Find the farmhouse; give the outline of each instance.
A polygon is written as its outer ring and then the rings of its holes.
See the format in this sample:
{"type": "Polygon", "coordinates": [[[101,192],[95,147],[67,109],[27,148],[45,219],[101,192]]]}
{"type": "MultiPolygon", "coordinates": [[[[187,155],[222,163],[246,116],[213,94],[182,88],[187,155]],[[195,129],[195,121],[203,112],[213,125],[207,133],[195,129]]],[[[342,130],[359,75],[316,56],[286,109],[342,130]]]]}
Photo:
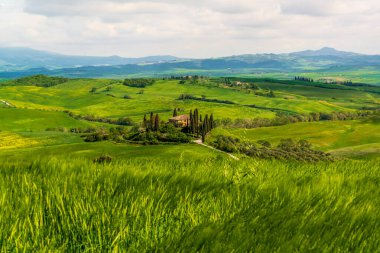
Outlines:
{"type": "Polygon", "coordinates": [[[187,115],[180,115],[169,119],[169,122],[174,124],[175,126],[180,127],[185,127],[187,126],[190,119],[191,118],[187,115]]]}

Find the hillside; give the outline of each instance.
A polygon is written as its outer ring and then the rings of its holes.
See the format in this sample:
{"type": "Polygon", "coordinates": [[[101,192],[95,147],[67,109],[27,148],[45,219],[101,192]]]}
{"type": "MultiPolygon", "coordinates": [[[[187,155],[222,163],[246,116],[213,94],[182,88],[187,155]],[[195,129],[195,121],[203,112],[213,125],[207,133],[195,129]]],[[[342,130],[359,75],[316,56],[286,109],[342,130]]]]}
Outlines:
{"type": "Polygon", "coordinates": [[[379,197],[380,117],[380,88],[375,86],[350,86],[350,83],[330,84],[297,80],[280,80],[265,78],[178,77],[163,79],[70,79],[37,75],[0,83],[0,193],[0,246],[2,250],[51,251],[212,252],[231,251],[246,252],[254,248],[261,252],[300,252],[312,250],[375,252],[379,247],[379,197]],[[202,129],[212,122],[213,127],[204,137],[206,143],[217,150],[199,144],[201,137],[191,131],[195,124],[181,128],[167,122],[174,114],[191,115],[191,122],[198,121],[198,110],[202,129]],[[156,115],[153,129],[149,116],[156,115]],[[225,152],[233,154],[238,160],[233,159],[225,152]]]}
{"type": "Polygon", "coordinates": [[[330,48],[325,48],[314,51],[310,50],[286,54],[258,54],[240,55],[227,57],[206,59],[191,59],[185,60],[170,56],[130,59],[118,57],[73,57],[35,51],[29,49],[17,50],[4,49],[0,51],[0,74],[0,78],[14,78],[38,74],[43,74],[69,77],[92,78],[103,78],[146,77],[157,77],[177,75],[239,76],[264,77],[278,77],[288,79],[298,75],[305,75],[336,80],[352,80],[362,83],[380,84],[379,80],[380,72],[380,56],[374,55],[366,55],[340,51],[330,48]]]}
{"type": "MultiPolygon", "coordinates": [[[[35,121],[34,117],[29,119],[26,109],[32,112],[45,111],[69,112],[75,115],[82,115],[82,119],[90,119],[101,122],[116,122],[123,118],[127,119],[128,124],[141,124],[143,117],[151,112],[158,113],[163,122],[172,116],[175,107],[185,114],[197,107],[204,114],[213,115],[222,127],[215,132],[255,141],[261,140],[262,132],[272,131],[270,135],[294,138],[305,138],[316,147],[326,151],[343,153],[344,149],[352,151],[343,155],[349,157],[353,155],[356,149],[361,148],[361,155],[354,155],[360,159],[377,154],[379,150],[378,134],[375,130],[379,121],[348,117],[355,120],[344,123],[340,121],[305,122],[300,124],[302,131],[292,134],[293,124],[281,125],[263,130],[242,130],[250,127],[258,119],[268,119],[274,122],[281,120],[291,123],[296,117],[301,118],[314,113],[325,114],[327,118],[341,117],[339,113],[351,114],[363,110],[375,111],[380,108],[380,89],[375,86],[348,86],[336,84],[326,84],[297,81],[284,81],[272,79],[232,78],[210,78],[190,79],[183,82],[178,80],[158,80],[146,87],[134,87],[123,85],[123,81],[108,79],[70,79],[36,76],[1,83],[0,89],[0,99],[4,108],[9,104],[16,108],[1,109],[2,123],[0,130],[7,131],[12,130],[12,125],[19,127],[18,121],[11,118],[21,113],[25,119],[19,122],[29,122],[28,125],[35,121]],[[322,137],[316,134],[319,130],[326,128],[325,136],[335,135],[335,138],[328,138],[321,144],[322,137]],[[370,137],[366,133],[372,133],[370,137]]],[[[60,120],[54,120],[54,116],[48,116],[55,122],[50,128],[69,128],[64,124],[59,124],[60,120]]],[[[44,129],[38,128],[40,134],[34,133],[44,138],[44,129]]],[[[30,133],[23,132],[22,134],[30,138],[30,133]]],[[[269,138],[276,142],[282,138],[269,138]]],[[[87,124],[95,124],[87,120],[87,124]]]]}
{"type": "Polygon", "coordinates": [[[143,64],[175,61],[179,59],[172,56],[151,56],[139,58],[125,58],[118,56],[101,57],[93,56],[77,56],[65,55],[43,51],[36,50],[28,48],[0,48],[0,71],[23,71],[31,69],[45,69],[45,71],[53,69],[70,68],[74,68],[84,66],[100,66],[134,64],[143,64]]]}

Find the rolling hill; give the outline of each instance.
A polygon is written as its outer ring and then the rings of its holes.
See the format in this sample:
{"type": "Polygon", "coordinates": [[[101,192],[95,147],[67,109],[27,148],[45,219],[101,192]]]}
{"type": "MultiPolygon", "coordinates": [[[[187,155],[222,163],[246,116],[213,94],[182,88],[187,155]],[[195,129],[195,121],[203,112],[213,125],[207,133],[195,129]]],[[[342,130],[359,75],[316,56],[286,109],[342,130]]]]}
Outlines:
{"type": "Polygon", "coordinates": [[[351,79],[356,82],[378,84],[378,77],[380,73],[380,55],[368,55],[339,51],[328,47],[317,50],[310,50],[285,54],[252,54],[231,56],[218,58],[198,59],[183,59],[171,56],[153,56],[141,58],[124,58],[117,56],[106,57],[68,56],[27,49],[0,49],[0,78],[15,78],[38,74],[69,77],[96,78],[110,77],[114,78],[133,77],[158,77],[174,75],[195,75],[228,76],[250,75],[262,77],[266,75],[273,77],[289,79],[297,75],[307,75],[316,78],[351,79]]]}
{"type": "Polygon", "coordinates": [[[171,56],[151,56],[139,58],[125,58],[118,56],[101,57],[95,56],[77,56],[65,55],[43,51],[36,50],[28,48],[0,48],[0,71],[22,71],[30,69],[34,69],[36,71],[43,69],[48,70],[66,68],[75,68],[83,66],[107,66],[114,65],[137,64],[143,64],[167,62],[178,60],[178,58],[171,56]]]}

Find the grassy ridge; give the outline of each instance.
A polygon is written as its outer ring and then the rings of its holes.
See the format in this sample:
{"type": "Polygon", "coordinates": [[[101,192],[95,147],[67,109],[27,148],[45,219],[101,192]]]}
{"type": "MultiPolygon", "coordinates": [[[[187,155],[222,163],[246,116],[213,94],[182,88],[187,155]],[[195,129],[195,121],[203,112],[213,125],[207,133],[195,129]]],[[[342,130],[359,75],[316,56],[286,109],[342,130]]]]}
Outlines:
{"type": "Polygon", "coordinates": [[[132,160],[106,165],[98,165],[75,159],[62,161],[56,160],[35,162],[29,165],[3,163],[0,170],[0,243],[2,250],[53,251],[107,251],[116,250],[140,252],[146,251],[189,252],[231,251],[246,252],[253,249],[257,252],[336,251],[376,252],[380,246],[379,213],[379,164],[367,162],[344,162],[325,164],[307,164],[267,162],[248,160],[238,162],[212,158],[201,161],[183,159],[182,163],[170,160],[150,161],[132,160]]]}

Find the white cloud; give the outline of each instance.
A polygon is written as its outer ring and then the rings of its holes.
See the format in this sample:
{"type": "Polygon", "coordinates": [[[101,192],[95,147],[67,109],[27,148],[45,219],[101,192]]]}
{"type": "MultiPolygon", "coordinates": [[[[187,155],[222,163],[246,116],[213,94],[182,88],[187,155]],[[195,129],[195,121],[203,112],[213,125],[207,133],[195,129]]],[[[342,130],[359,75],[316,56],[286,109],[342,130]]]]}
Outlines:
{"type": "Polygon", "coordinates": [[[171,54],[188,57],[203,57],[245,53],[268,52],[283,52],[328,46],[338,47],[342,49],[370,53],[380,53],[380,29],[376,28],[380,20],[378,0],[205,0],[95,0],[91,1],[77,0],[0,0],[0,28],[2,32],[0,39],[0,46],[26,46],[73,54],[107,55],[116,54],[127,56],[139,56],[157,54],[171,54]]]}

